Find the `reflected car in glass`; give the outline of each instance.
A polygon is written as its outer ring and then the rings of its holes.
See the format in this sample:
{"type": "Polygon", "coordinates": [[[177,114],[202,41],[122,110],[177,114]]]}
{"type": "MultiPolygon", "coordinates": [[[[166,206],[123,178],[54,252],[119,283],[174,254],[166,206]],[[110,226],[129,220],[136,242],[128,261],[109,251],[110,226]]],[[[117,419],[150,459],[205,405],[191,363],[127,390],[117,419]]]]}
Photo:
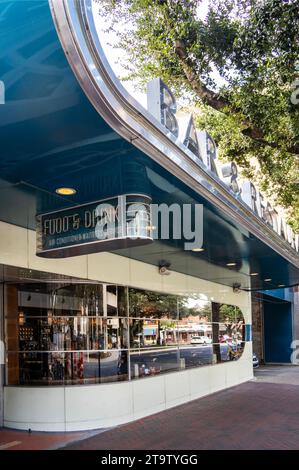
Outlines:
{"type": "Polygon", "coordinates": [[[256,354],[254,352],[253,355],[253,368],[258,368],[259,366],[259,360],[256,354]]]}
{"type": "Polygon", "coordinates": [[[191,340],[190,344],[195,345],[205,345],[212,344],[212,339],[206,336],[193,336],[191,339],[191,340]]]}

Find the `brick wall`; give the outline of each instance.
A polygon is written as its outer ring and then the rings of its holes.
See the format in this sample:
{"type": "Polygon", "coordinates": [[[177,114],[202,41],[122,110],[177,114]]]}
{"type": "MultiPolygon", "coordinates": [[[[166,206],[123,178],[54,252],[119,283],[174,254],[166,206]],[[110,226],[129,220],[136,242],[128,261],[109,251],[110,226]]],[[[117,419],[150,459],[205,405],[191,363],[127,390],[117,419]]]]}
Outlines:
{"type": "Polygon", "coordinates": [[[254,292],[252,295],[252,328],[253,348],[253,352],[256,353],[260,361],[260,363],[264,362],[263,343],[263,305],[262,298],[261,294],[254,292]]]}
{"type": "Polygon", "coordinates": [[[294,297],[293,324],[293,339],[295,340],[299,340],[299,286],[297,286],[293,288],[294,297]]]}

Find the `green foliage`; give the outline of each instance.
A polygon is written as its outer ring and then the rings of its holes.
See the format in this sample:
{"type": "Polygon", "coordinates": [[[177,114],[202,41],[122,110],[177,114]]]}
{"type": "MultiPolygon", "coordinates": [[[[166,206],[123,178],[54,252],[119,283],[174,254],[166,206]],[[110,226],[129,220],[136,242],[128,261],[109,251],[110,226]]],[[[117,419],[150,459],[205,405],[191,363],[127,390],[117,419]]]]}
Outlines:
{"type": "Polygon", "coordinates": [[[208,130],[216,141],[222,158],[236,161],[252,179],[257,181],[263,190],[288,211],[289,219],[295,229],[299,231],[299,106],[291,103],[292,84],[296,77],[295,64],[299,59],[299,0],[212,0],[206,20],[200,19],[197,14],[202,0],[100,0],[99,4],[100,14],[105,16],[118,36],[118,44],[125,52],[123,63],[128,73],[126,79],[136,80],[141,88],[151,79],[160,76],[175,92],[187,97],[192,105],[198,108],[197,125],[208,130]],[[207,87],[220,104],[217,111],[214,101],[201,92],[202,86],[207,87]],[[183,55],[178,53],[177,43],[183,44],[183,55]],[[253,157],[259,162],[258,169],[251,165],[253,157]]]}
{"type": "Polygon", "coordinates": [[[143,291],[130,288],[129,291],[129,295],[130,315],[136,317],[153,318],[171,318],[176,319],[179,311],[180,318],[192,316],[199,316],[208,320],[211,320],[211,304],[208,302],[199,301],[197,297],[189,296],[166,294],[149,291],[143,291]],[[190,300],[195,301],[193,307],[190,306],[190,300]]]}
{"type": "Polygon", "coordinates": [[[220,309],[219,321],[223,322],[234,323],[243,320],[242,315],[242,314],[239,308],[231,305],[221,304],[220,309]]]}
{"type": "Polygon", "coordinates": [[[177,318],[178,304],[178,300],[177,296],[168,294],[170,295],[161,294],[150,291],[142,291],[134,289],[129,289],[129,295],[130,315],[137,317],[159,318],[169,316],[173,318],[177,318]]]}

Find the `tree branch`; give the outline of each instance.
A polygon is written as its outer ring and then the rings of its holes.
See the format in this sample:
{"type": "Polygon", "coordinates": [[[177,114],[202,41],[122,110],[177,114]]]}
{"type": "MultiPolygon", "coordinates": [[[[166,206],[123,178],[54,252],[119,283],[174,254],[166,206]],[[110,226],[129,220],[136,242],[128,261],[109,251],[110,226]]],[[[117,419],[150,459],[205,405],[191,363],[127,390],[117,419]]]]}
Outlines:
{"type": "Polygon", "coordinates": [[[198,77],[189,63],[187,53],[183,41],[177,40],[175,44],[175,51],[180,60],[184,73],[186,77],[192,88],[205,104],[207,104],[219,111],[230,105],[226,100],[207,88],[198,78],[198,77]]]}
{"type": "MultiPolygon", "coordinates": [[[[207,86],[201,82],[189,61],[187,52],[184,44],[182,40],[176,40],[175,45],[175,51],[181,63],[183,71],[187,80],[191,86],[193,90],[202,101],[204,103],[216,110],[227,114],[227,110],[237,113],[241,111],[233,107],[229,101],[207,88],[207,86]]],[[[270,142],[265,139],[262,130],[256,127],[249,121],[246,120],[242,123],[247,127],[241,131],[243,135],[247,136],[263,145],[267,145],[274,149],[279,148],[276,142],[270,142]]],[[[299,155],[299,145],[292,145],[285,150],[292,154],[299,155]]]]}

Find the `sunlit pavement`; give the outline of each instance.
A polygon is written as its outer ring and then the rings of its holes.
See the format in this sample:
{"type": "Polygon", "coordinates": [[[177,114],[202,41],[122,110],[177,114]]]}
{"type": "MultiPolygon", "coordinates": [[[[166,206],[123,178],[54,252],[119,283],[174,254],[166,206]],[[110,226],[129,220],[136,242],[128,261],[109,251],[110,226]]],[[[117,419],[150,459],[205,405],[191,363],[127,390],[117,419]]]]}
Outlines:
{"type": "Polygon", "coordinates": [[[284,366],[286,365],[278,366],[274,366],[266,365],[268,366],[263,366],[259,368],[255,369],[254,373],[257,381],[262,382],[271,383],[299,385],[299,366],[284,366]]]}
{"type": "Polygon", "coordinates": [[[128,424],[104,431],[69,433],[32,433],[8,430],[0,430],[0,448],[9,450],[32,449],[53,449],[57,448],[85,450],[125,450],[130,449],[163,450],[175,450],[188,449],[193,450],[216,449],[299,449],[299,367],[291,366],[266,366],[255,370],[255,380],[185,404],[128,424]]]}
{"type": "Polygon", "coordinates": [[[70,445],[66,446],[66,449],[120,450],[127,449],[168,450],[241,449],[299,449],[299,367],[262,367],[255,371],[257,376],[255,380],[214,394],[114,429],[70,445]],[[277,384],[276,381],[285,381],[277,384]]]}
{"type": "Polygon", "coordinates": [[[3,450],[53,450],[61,447],[70,442],[76,441],[77,442],[81,439],[86,438],[94,434],[94,432],[80,432],[58,433],[36,432],[20,431],[0,428],[0,451],[3,450]]]}

